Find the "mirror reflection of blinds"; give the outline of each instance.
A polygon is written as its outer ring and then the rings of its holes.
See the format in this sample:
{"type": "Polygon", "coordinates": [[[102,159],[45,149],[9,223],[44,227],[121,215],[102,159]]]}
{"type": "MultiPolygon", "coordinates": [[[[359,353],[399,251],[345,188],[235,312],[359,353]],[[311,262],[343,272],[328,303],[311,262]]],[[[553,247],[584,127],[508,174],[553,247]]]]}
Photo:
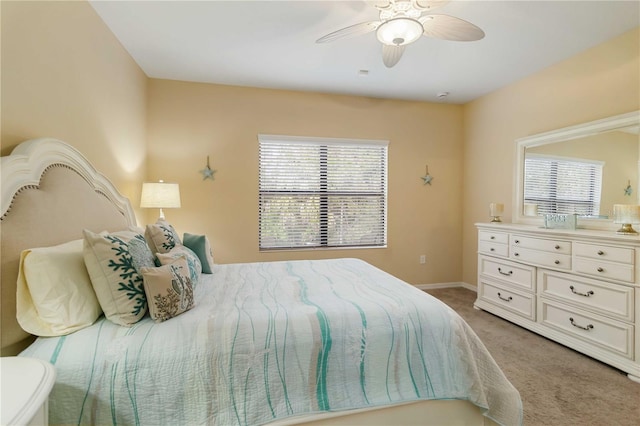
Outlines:
{"type": "Polygon", "coordinates": [[[302,138],[259,135],[259,246],[260,250],[306,248],[354,247],[386,247],[387,141],[346,141],[338,139],[302,138]]]}
{"type": "Polygon", "coordinates": [[[577,214],[583,216],[598,216],[600,208],[603,162],[550,156],[526,154],[525,163],[525,172],[524,202],[538,204],[538,214],[556,213],[561,214],[577,214]]]}

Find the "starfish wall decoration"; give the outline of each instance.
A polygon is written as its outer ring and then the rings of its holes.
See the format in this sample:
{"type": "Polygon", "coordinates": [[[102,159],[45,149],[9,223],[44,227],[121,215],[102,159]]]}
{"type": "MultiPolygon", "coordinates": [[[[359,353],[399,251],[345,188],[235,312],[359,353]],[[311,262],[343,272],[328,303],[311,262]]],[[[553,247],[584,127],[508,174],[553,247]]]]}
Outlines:
{"type": "Polygon", "coordinates": [[[427,184],[431,185],[431,181],[433,180],[433,177],[429,174],[428,169],[428,165],[425,166],[426,170],[426,175],[420,178],[423,179],[425,185],[427,184]]]}
{"type": "Polygon", "coordinates": [[[207,156],[207,163],[205,168],[199,171],[203,176],[203,180],[205,180],[209,179],[214,180],[214,174],[216,170],[211,169],[209,161],[209,156],[207,156]]]}

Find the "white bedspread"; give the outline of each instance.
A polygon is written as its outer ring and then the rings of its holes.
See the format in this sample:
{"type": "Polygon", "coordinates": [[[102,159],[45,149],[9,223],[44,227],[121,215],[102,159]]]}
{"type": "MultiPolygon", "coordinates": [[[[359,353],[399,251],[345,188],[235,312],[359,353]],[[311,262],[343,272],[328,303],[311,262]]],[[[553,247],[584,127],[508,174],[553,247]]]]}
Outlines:
{"type": "Polygon", "coordinates": [[[216,265],[213,275],[204,275],[195,292],[195,308],[159,325],[147,317],[130,329],[121,327],[102,319],[91,327],[61,338],[40,338],[20,355],[49,360],[57,369],[57,380],[50,398],[50,420],[52,424],[221,425],[257,425],[294,415],[368,407],[425,399],[463,399],[486,409],[486,415],[503,425],[522,424],[521,399],[472,330],[457,314],[435,298],[362,261],[351,259],[333,260],[216,265]]]}

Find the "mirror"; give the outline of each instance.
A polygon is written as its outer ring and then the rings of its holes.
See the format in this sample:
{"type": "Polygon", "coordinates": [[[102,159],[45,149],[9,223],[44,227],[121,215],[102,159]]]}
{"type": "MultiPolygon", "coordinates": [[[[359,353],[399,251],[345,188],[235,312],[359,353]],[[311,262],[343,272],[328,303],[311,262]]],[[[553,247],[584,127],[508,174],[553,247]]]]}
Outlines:
{"type": "Polygon", "coordinates": [[[633,112],[540,134],[517,140],[513,214],[513,223],[544,224],[542,213],[577,213],[579,228],[606,229],[614,226],[611,217],[613,204],[640,204],[640,111],[633,112]]]}

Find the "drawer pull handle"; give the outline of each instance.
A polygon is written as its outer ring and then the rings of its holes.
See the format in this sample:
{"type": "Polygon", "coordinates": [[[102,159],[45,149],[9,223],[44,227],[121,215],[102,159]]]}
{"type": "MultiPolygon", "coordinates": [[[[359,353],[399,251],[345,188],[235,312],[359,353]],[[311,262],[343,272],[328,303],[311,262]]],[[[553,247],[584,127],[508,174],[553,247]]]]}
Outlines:
{"type": "Polygon", "coordinates": [[[495,236],[490,236],[490,239],[493,240],[495,239],[495,236]]]}
{"type": "Polygon", "coordinates": [[[605,271],[604,270],[602,267],[598,267],[597,270],[597,271],[601,273],[605,271]]]}
{"type": "Polygon", "coordinates": [[[591,324],[586,325],[588,326],[583,326],[575,323],[573,318],[569,318],[570,320],[571,325],[573,325],[573,326],[587,331],[592,329],[595,327],[591,324]]]}
{"type": "Polygon", "coordinates": [[[574,289],[574,286],[570,286],[570,288],[571,292],[577,295],[587,297],[594,295],[594,293],[593,291],[589,291],[586,293],[579,292],[574,289]]]}
{"type": "Polygon", "coordinates": [[[502,271],[500,267],[499,266],[498,271],[499,273],[506,276],[511,276],[513,273],[513,271],[505,272],[502,271]]]}
{"type": "Polygon", "coordinates": [[[555,260],[554,262],[557,266],[558,264],[559,266],[560,262],[559,260],[555,260]]]}
{"type": "Polygon", "coordinates": [[[513,299],[511,296],[509,296],[506,298],[502,297],[500,292],[497,293],[497,294],[500,299],[504,301],[509,302],[513,299]]]}
{"type": "Polygon", "coordinates": [[[515,244],[519,244],[520,242],[520,241],[516,239],[514,242],[515,244]]]}
{"type": "Polygon", "coordinates": [[[605,254],[604,253],[602,250],[600,250],[596,253],[601,256],[605,254]]]}
{"type": "Polygon", "coordinates": [[[555,245],[554,249],[555,248],[557,250],[561,248],[560,245],[555,245]]]}
{"type": "Polygon", "coordinates": [[[492,252],[496,250],[494,248],[490,248],[490,252],[491,250],[492,252]]]}
{"type": "Polygon", "coordinates": [[[516,252],[515,254],[514,252],[514,256],[518,257],[519,255],[520,254],[516,252]]]}

